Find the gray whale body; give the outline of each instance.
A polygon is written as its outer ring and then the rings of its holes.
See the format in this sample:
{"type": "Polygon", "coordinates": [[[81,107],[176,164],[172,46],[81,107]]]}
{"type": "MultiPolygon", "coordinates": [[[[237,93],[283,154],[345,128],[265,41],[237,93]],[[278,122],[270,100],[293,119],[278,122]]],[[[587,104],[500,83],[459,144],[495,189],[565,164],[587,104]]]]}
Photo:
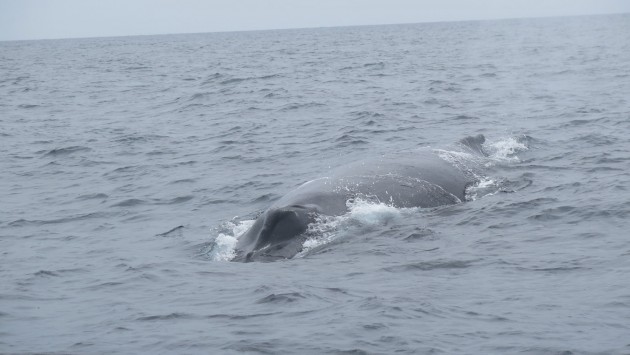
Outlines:
{"type": "MultiPolygon", "coordinates": [[[[308,225],[316,220],[318,215],[339,216],[348,212],[347,201],[357,198],[363,198],[388,204],[400,208],[419,207],[424,208],[454,204],[465,201],[465,188],[476,181],[471,175],[439,157],[436,153],[430,150],[422,150],[393,157],[385,156],[375,159],[356,162],[336,170],[329,176],[309,181],[282,197],[261,214],[254,223],[238,240],[236,246],[236,255],[231,261],[269,261],[291,258],[301,251],[308,225]]],[[[482,143],[486,140],[482,134],[460,140],[462,148],[468,152],[483,155],[482,143]]]]}

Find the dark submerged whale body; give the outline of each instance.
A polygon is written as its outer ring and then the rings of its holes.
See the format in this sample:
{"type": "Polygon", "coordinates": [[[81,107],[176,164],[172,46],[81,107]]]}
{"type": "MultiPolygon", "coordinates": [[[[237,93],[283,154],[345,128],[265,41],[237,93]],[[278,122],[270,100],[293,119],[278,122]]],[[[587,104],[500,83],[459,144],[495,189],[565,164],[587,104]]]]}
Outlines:
{"type": "MultiPolygon", "coordinates": [[[[268,261],[291,258],[301,251],[306,238],[305,234],[309,224],[315,221],[318,216],[339,216],[348,212],[347,201],[358,198],[384,203],[401,208],[419,207],[423,208],[454,204],[464,201],[466,188],[475,182],[474,175],[457,167],[441,158],[433,150],[422,150],[392,157],[385,156],[375,159],[357,162],[336,170],[329,176],[309,181],[282,197],[260,215],[250,229],[240,236],[236,245],[236,255],[231,261],[268,261]]],[[[486,140],[482,134],[474,137],[468,137],[460,141],[462,149],[468,152],[483,155],[482,143],[486,140]]]]}

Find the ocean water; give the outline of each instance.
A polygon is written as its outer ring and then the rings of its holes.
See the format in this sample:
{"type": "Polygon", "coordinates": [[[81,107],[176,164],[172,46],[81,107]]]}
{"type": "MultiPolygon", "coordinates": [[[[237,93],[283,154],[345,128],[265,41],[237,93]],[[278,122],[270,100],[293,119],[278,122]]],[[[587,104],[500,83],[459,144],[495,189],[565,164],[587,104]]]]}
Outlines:
{"type": "Polygon", "coordinates": [[[630,15],[599,16],[113,38],[0,42],[0,353],[94,354],[325,353],[510,354],[630,354],[630,15]],[[384,204],[355,201],[348,215],[312,226],[318,234],[295,259],[267,263],[229,263],[233,242],[260,212],[290,190],[335,168],[360,159],[430,147],[457,165],[459,157],[449,148],[460,139],[477,133],[486,135],[483,172],[463,203],[430,209],[398,209],[384,204]]]}

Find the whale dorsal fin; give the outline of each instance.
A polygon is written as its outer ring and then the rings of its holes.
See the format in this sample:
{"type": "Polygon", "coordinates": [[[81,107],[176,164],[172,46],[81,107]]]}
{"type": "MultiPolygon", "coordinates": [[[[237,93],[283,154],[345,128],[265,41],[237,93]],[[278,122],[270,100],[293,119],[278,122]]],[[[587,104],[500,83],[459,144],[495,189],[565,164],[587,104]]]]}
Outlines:
{"type": "Polygon", "coordinates": [[[488,156],[483,149],[483,143],[485,142],[485,138],[483,134],[479,134],[475,136],[469,136],[459,141],[463,146],[475,153],[485,156],[488,156]]]}

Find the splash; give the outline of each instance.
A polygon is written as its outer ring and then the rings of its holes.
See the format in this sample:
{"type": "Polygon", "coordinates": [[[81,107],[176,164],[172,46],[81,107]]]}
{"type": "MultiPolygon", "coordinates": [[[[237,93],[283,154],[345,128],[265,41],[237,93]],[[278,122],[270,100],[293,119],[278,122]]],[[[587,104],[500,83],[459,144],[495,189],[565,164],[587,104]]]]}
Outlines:
{"type": "Polygon", "coordinates": [[[219,234],[215,240],[211,256],[212,260],[219,261],[228,261],[232,259],[236,256],[235,250],[235,246],[237,241],[236,237],[224,234],[219,234]]]}
{"type": "Polygon", "coordinates": [[[525,136],[510,136],[501,138],[499,140],[491,142],[486,142],[483,146],[484,150],[488,153],[490,159],[501,162],[519,162],[520,160],[517,154],[524,151],[528,150],[528,147],[525,142],[525,136]]]}
{"type": "Polygon", "coordinates": [[[220,228],[220,232],[210,245],[206,254],[212,261],[231,261],[236,255],[235,247],[239,237],[247,231],[252,226],[255,221],[251,220],[237,221],[236,218],[223,224],[220,228]]]}
{"type": "Polygon", "coordinates": [[[383,203],[362,199],[354,199],[346,202],[349,212],[341,216],[318,216],[315,222],[310,224],[307,231],[308,236],[303,245],[303,250],[296,257],[302,257],[311,252],[342,238],[346,235],[351,234],[356,234],[376,226],[386,225],[393,220],[400,217],[405,211],[416,210],[412,208],[399,208],[383,203]]]}
{"type": "Polygon", "coordinates": [[[306,234],[307,238],[304,242],[302,251],[296,255],[296,259],[304,256],[314,249],[315,249],[328,244],[335,240],[338,234],[339,226],[343,224],[347,216],[338,216],[334,217],[330,216],[323,216],[321,215],[316,218],[315,222],[309,224],[306,234]]]}
{"type": "Polygon", "coordinates": [[[485,196],[493,195],[503,190],[504,181],[495,179],[488,177],[481,177],[476,184],[471,185],[467,187],[465,193],[465,197],[466,201],[474,201],[485,196]]]}
{"type": "Polygon", "coordinates": [[[465,173],[469,173],[475,175],[477,175],[473,172],[477,169],[474,168],[481,163],[485,157],[473,154],[466,152],[451,150],[434,149],[433,152],[439,156],[443,160],[444,160],[457,168],[461,171],[465,173]]]}
{"type": "Polygon", "coordinates": [[[519,153],[528,150],[527,141],[527,136],[522,135],[520,136],[511,136],[503,137],[493,141],[486,141],[482,146],[483,150],[488,156],[483,156],[455,150],[433,150],[442,159],[448,162],[477,182],[467,187],[465,193],[465,201],[473,201],[486,196],[493,195],[503,190],[506,183],[505,179],[488,176],[485,173],[490,167],[507,163],[516,163],[520,162],[519,153]]]}
{"type": "Polygon", "coordinates": [[[355,199],[347,202],[346,204],[349,209],[348,215],[350,219],[362,225],[373,226],[386,224],[400,215],[401,209],[382,203],[377,203],[360,199],[355,199]]]}

